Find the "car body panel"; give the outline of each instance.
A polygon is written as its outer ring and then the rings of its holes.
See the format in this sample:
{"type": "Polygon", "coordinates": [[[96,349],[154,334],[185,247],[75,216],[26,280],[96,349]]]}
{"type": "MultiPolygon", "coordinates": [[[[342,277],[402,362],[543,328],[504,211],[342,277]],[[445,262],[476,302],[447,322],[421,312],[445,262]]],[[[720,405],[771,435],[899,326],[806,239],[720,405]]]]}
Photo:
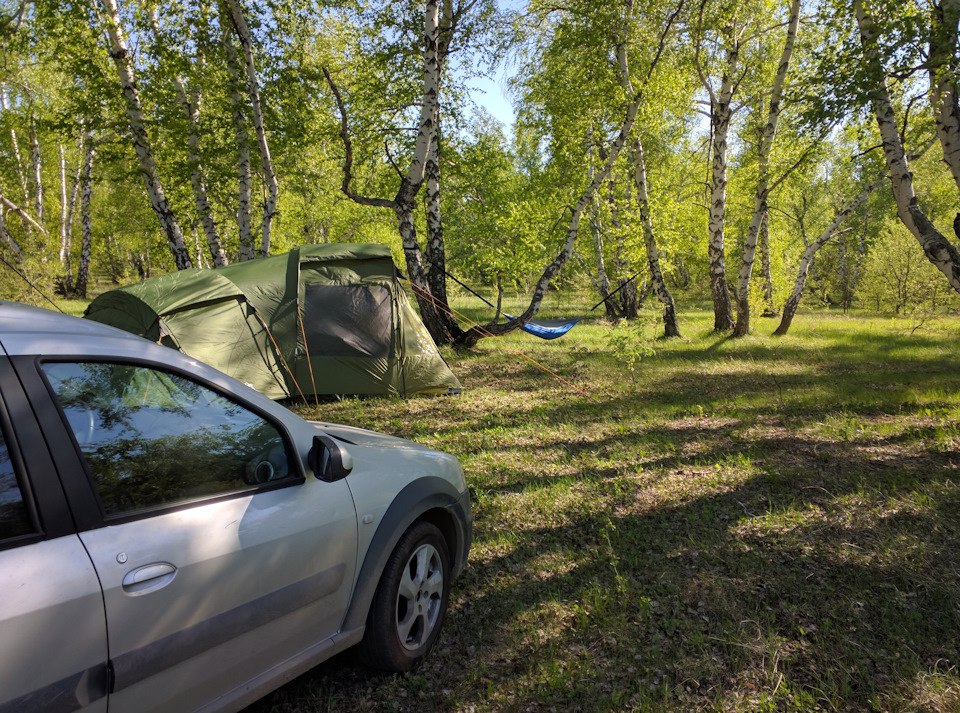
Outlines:
{"type": "Polygon", "coordinates": [[[100,586],[94,569],[78,537],[71,535],[0,552],[0,592],[4,593],[0,619],[0,644],[4,652],[0,675],[0,713],[20,713],[33,710],[98,712],[107,710],[107,654],[106,623],[100,586]]]}
{"type": "Polygon", "coordinates": [[[100,574],[110,631],[110,650],[116,679],[110,707],[115,713],[181,710],[185,703],[209,700],[242,684],[263,668],[263,661],[288,659],[319,641],[332,637],[340,628],[352,588],[356,554],[356,516],[346,484],[312,481],[250,496],[208,503],[80,534],[100,574]],[[175,567],[171,581],[151,590],[137,590],[123,584],[129,574],[158,563],[175,567]]]}
{"type": "MultiPolygon", "coordinates": [[[[437,522],[447,538],[455,577],[466,561],[472,526],[468,491],[457,459],[403,439],[333,424],[309,422],[231,378],[176,351],[115,329],[39,309],[0,304],[0,363],[0,424],[9,410],[17,440],[29,444],[28,485],[44,487],[36,498],[45,528],[44,542],[0,548],[0,582],[4,587],[36,585],[40,602],[57,580],[17,579],[26,568],[9,563],[30,555],[37,546],[70,541],[70,566],[86,573],[86,587],[71,593],[94,611],[84,614],[86,669],[72,663],[40,682],[35,676],[9,696],[0,677],[0,713],[28,711],[60,710],[21,696],[70,679],[77,672],[87,676],[75,690],[95,690],[111,671],[112,688],[88,710],[133,711],[236,711],[333,654],[361,641],[367,610],[387,558],[406,527],[418,518],[437,522]],[[219,392],[274,424],[284,436],[297,478],[118,516],[105,513],[75,437],[76,415],[65,415],[45,374],[45,364],[77,360],[139,365],[175,374],[219,392]],[[309,456],[315,435],[331,435],[353,463],[352,471],[341,480],[326,483],[313,475],[309,456]]],[[[74,633],[63,617],[53,616],[54,629],[35,639],[41,653],[57,645],[74,648],[74,633]]],[[[7,630],[14,626],[0,618],[0,654],[9,659],[7,630]]]]}

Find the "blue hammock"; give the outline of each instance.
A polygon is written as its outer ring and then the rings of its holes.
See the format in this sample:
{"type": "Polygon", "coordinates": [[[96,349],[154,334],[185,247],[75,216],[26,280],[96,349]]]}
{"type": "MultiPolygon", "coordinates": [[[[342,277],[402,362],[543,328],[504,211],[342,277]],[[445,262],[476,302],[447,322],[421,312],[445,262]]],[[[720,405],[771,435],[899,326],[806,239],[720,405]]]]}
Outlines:
{"type": "MultiPolygon", "coordinates": [[[[573,328],[583,318],[573,318],[575,319],[557,320],[530,321],[521,327],[523,331],[543,339],[549,340],[561,337],[573,328]]],[[[510,320],[514,320],[517,318],[503,312],[503,316],[510,320]]]]}

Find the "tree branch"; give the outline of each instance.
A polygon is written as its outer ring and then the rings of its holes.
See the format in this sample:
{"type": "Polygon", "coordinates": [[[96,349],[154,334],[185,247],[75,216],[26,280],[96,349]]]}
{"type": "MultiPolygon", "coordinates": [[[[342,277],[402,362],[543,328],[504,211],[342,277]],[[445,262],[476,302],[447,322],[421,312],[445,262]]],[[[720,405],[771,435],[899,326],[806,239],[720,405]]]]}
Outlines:
{"type": "Polygon", "coordinates": [[[395,205],[395,201],[379,198],[372,198],[359,195],[351,189],[352,176],[353,154],[352,142],[350,138],[346,108],[338,88],[327,68],[323,66],[322,71],[334,95],[341,118],[341,137],[345,150],[345,156],[343,170],[344,177],[340,188],[344,194],[356,203],[363,205],[393,209],[395,205]]]}

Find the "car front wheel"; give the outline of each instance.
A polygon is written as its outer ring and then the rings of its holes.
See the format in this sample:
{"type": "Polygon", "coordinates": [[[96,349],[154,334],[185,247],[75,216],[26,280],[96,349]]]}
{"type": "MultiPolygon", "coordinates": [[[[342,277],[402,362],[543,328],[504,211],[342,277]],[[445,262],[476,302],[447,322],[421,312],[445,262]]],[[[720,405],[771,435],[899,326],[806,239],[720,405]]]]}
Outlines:
{"type": "Polygon", "coordinates": [[[361,658],[370,666],[393,671],[408,671],[428,653],[438,637],[447,605],[450,586],[449,558],[445,541],[437,527],[430,523],[421,521],[413,524],[402,536],[387,563],[376,591],[368,616],[366,630],[360,648],[361,658]]]}

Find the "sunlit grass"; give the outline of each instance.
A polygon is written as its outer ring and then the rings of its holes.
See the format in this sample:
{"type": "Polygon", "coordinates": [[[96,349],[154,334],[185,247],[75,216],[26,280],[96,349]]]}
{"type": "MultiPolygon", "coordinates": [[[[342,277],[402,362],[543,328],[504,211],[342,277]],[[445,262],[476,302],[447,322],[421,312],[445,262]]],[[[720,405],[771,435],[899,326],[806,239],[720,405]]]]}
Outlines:
{"type": "MultiPolygon", "coordinates": [[[[685,308],[681,314],[682,339],[658,340],[655,315],[644,317],[631,343],[644,351],[632,368],[611,345],[612,326],[602,320],[585,321],[562,339],[547,343],[524,334],[483,341],[471,352],[443,351],[467,390],[455,398],[350,400],[297,409],[305,415],[386,431],[454,453],[463,462],[477,517],[470,566],[454,587],[446,629],[437,649],[416,674],[393,678],[363,668],[348,656],[327,663],[252,707],[251,711],[418,711],[823,710],[960,711],[960,349],[960,317],[920,321],[823,312],[800,314],[786,338],[769,337],[776,323],[759,319],[756,334],[738,341],[712,334],[712,313],[685,308]]],[[[590,304],[552,304],[550,317],[584,313],[590,304]]]]}

